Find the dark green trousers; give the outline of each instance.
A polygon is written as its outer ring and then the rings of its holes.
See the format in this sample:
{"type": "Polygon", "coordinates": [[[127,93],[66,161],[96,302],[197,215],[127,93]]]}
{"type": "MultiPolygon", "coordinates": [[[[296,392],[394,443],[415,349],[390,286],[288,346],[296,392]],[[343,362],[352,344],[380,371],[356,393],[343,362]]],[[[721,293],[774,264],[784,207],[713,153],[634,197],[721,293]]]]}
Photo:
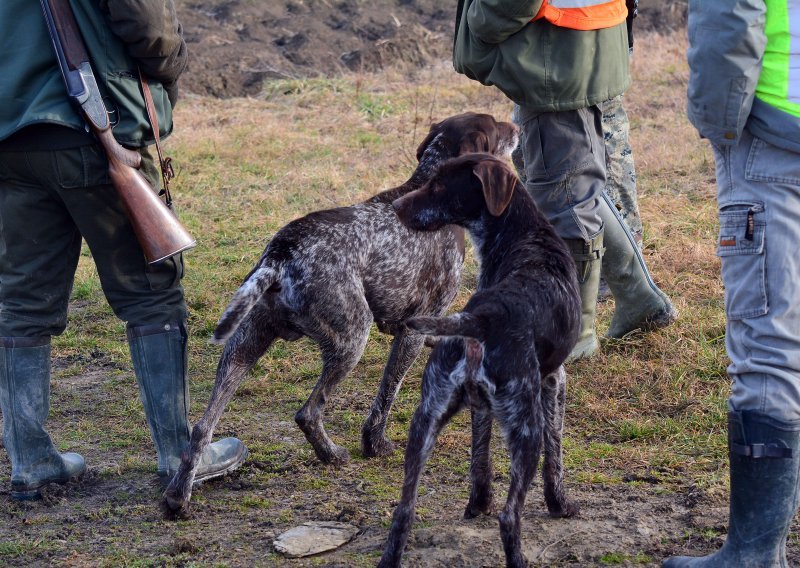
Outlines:
{"type": "MultiPolygon", "coordinates": [[[[118,317],[131,325],[143,325],[185,320],[187,313],[182,287],[183,261],[180,255],[149,267],[108,176],[106,159],[100,146],[90,145],[63,150],[35,151],[0,151],[0,337],[24,337],[58,335],[66,328],[68,304],[81,247],[81,238],[85,239],[95,262],[105,297],[118,317]]],[[[158,179],[158,172],[148,154],[143,172],[150,182],[158,179]]]]}

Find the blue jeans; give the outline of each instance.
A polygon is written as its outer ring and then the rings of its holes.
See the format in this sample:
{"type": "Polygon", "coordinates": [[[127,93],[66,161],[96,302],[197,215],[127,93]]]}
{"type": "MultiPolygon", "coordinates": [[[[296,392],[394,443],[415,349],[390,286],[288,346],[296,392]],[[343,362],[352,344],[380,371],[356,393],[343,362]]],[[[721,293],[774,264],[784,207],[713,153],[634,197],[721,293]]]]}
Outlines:
{"type": "Polygon", "coordinates": [[[597,106],[568,111],[542,113],[515,106],[513,120],[521,126],[521,141],[526,178],[525,186],[544,215],[553,225],[558,235],[565,239],[578,239],[589,241],[600,232],[602,225],[598,212],[601,197],[606,181],[606,158],[602,127],[602,113],[597,106]]]}
{"type": "Polygon", "coordinates": [[[800,420],[800,254],[800,155],[769,144],[745,130],[739,145],[734,147],[714,147],[718,188],[718,202],[720,226],[717,254],[721,258],[727,320],[726,346],[731,362],[728,371],[733,382],[729,405],[732,410],[755,410],[786,422],[800,420]]]}

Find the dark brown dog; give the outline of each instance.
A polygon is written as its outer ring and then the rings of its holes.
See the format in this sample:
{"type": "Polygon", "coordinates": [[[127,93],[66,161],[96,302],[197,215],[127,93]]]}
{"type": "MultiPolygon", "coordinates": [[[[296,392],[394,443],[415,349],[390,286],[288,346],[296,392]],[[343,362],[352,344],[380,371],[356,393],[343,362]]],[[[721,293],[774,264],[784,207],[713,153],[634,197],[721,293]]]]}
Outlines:
{"type": "Polygon", "coordinates": [[[294,417],[321,462],[339,464],[349,459],[347,450],[331,442],[323,426],[324,406],[337,384],[353,369],[363,353],[373,320],[381,331],[395,335],[392,348],[378,392],[362,430],[362,451],[367,457],[391,453],[393,444],[384,436],[387,417],[403,377],[423,346],[423,336],[409,333],[403,323],[412,316],[443,313],[457,294],[463,261],[463,229],[451,226],[438,232],[423,233],[410,230],[398,221],[391,205],[393,200],[423,185],[443,161],[475,149],[508,156],[517,143],[518,129],[510,123],[498,122],[488,114],[465,113],[435,124],[417,151],[418,168],[404,185],[381,193],[360,204],[312,213],[279,229],[223,314],[214,335],[216,342],[225,343],[208,409],[192,431],[191,445],[182,458],[182,464],[165,493],[166,505],[173,511],[187,508],[195,469],[219,419],[242,379],[277,337],[292,341],[307,336],[320,345],[324,369],[307,402],[294,417]]]}
{"type": "Polygon", "coordinates": [[[489,154],[470,154],[446,162],[425,186],[396,200],[393,205],[401,221],[413,230],[432,231],[453,223],[468,229],[482,263],[478,288],[462,312],[446,317],[414,317],[406,325],[420,333],[443,336],[432,352],[423,376],[421,402],[412,420],[405,458],[405,480],[380,567],[398,567],[412,522],[420,475],[443,426],[464,406],[470,406],[472,417],[471,495],[464,515],[469,518],[490,511],[492,506],[490,442],[492,417],[498,420],[511,455],[511,478],[507,501],[498,519],[508,567],[518,568],[526,564],[520,545],[520,517],[527,491],[535,474],[541,446],[544,440],[543,490],[550,515],[558,517],[573,516],[578,510],[564,494],[561,441],[564,411],[566,380],[563,363],[575,343],[579,332],[581,305],[575,266],[566,246],[505,163],[489,154]]]}

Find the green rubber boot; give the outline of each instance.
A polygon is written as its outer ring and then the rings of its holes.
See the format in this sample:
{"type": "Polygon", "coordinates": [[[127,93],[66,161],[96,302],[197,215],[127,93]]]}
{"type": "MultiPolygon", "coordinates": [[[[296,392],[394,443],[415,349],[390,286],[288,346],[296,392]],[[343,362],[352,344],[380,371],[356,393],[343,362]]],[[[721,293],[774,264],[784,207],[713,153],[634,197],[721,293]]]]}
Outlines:
{"type": "Polygon", "coordinates": [[[12,465],[11,480],[11,498],[17,500],[37,499],[41,497],[40,489],[51,483],[64,483],[83,474],[86,469],[83,457],[75,453],[59,454],[44,427],[49,411],[50,377],[50,337],[23,338],[15,337],[2,337],[0,341],[0,406],[2,410],[4,427],[3,440],[12,465]]]}
{"type": "Polygon", "coordinates": [[[597,298],[603,255],[603,248],[604,234],[602,230],[589,242],[579,239],[565,239],[577,267],[582,307],[581,314],[581,330],[577,342],[566,361],[574,361],[579,359],[591,357],[599,347],[595,326],[597,298]]]}
{"type": "Polygon", "coordinates": [[[615,300],[615,310],[606,336],[612,338],[620,338],[635,330],[647,331],[667,326],[677,319],[678,314],[669,299],[654,283],[648,271],[640,250],[628,228],[620,216],[607,194],[603,192],[600,202],[599,214],[603,222],[605,251],[602,264],[602,277],[607,283],[615,300]]]}
{"type": "Polygon", "coordinates": [[[715,553],[704,557],[672,557],[662,563],[662,568],[715,568],[744,567],[758,568],[787,567],[785,544],[791,522],[798,508],[798,481],[800,469],[800,425],[783,423],[756,412],[730,412],[728,421],[730,470],[730,504],[728,534],[723,547],[715,553]]]}
{"type": "MultiPolygon", "coordinates": [[[[132,360],[147,420],[158,453],[158,474],[164,484],[168,483],[180,465],[181,454],[189,443],[190,433],[188,420],[189,404],[188,382],[186,377],[187,361],[187,334],[184,326],[176,322],[157,325],[129,327],[127,333],[132,360]]],[[[244,461],[248,453],[243,443],[236,438],[226,438],[208,445],[202,456],[195,478],[194,484],[227,474],[240,466],[244,461]]]]}

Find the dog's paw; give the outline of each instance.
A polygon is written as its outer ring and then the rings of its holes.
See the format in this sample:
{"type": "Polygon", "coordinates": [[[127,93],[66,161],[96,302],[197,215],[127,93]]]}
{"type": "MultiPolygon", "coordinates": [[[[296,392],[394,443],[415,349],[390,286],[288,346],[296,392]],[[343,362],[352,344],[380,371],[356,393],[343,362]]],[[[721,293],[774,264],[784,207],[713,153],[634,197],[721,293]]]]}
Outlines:
{"type": "Polygon", "coordinates": [[[469,501],[465,509],[464,516],[465,519],[471,519],[483,515],[495,515],[495,510],[493,502],[493,496],[491,492],[487,492],[477,496],[471,496],[469,501]]]}
{"type": "Polygon", "coordinates": [[[394,452],[395,446],[393,442],[382,436],[374,440],[362,439],[362,453],[364,457],[368,458],[388,456],[394,452]]]}
{"type": "Polygon", "coordinates": [[[549,516],[553,518],[571,518],[579,515],[580,509],[577,504],[570,500],[565,500],[563,504],[549,508],[549,516]]]}
{"type": "Polygon", "coordinates": [[[315,448],[315,452],[319,460],[324,464],[335,467],[339,467],[349,462],[350,456],[347,449],[331,443],[330,446],[323,449],[319,449],[315,448]]]}
{"type": "Polygon", "coordinates": [[[164,519],[172,521],[182,520],[186,520],[190,518],[189,504],[188,500],[185,501],[177,498],[165,492],[162,500],[160,506],[164,519]]]}

